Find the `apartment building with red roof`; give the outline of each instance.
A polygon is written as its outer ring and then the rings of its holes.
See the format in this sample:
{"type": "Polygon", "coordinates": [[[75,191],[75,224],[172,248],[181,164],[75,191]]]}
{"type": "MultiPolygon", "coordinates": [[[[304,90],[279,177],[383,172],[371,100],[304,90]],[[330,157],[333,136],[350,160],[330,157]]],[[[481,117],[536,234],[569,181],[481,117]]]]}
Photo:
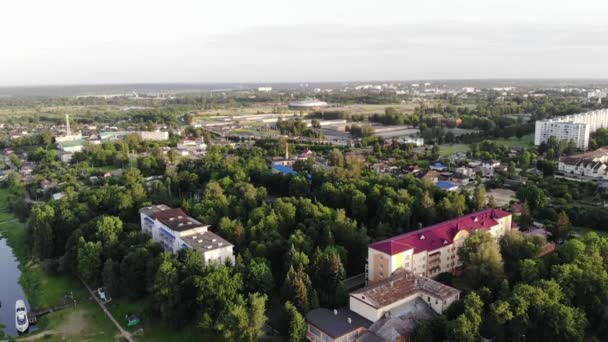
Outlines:
{"type": "Polygon", "coordinates": [[[478,230],[485,230],[497,239],[501,237],[511,229],[512,219],[511,213],[502,210],[489,208],[454,219],[411,232],[373,243],[368,246],[368,278],[370,282],[380,281],[387,278],[396,270],[401,268],[426,277],[433,277],[440,273],[447,272],[457,273],[462,265],[458,258],[457,251],[472,232],[478,230]]]}

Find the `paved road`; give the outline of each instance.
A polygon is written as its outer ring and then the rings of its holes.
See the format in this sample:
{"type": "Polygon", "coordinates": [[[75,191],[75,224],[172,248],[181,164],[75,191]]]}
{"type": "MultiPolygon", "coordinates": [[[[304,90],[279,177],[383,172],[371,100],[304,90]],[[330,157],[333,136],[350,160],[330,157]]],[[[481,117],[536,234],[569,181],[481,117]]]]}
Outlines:
{"type": "Polygon", "coordinates": [[[127,339],[130,342],[135,342],[131,335],[131,333],[122,328],[122,327],[116,320],[106,307],[104,303],[101,302],[94,291],[90,289],[88,285],[83,281],[81,280],[89,292],[108,317],[115,325],[118,329],[123,337],[127,339]]]}

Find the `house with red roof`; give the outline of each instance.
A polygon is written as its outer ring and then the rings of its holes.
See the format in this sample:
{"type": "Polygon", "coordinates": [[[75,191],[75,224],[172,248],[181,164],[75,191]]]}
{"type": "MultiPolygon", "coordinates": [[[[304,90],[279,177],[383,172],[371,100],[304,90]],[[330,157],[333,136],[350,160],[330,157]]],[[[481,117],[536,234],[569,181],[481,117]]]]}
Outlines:
{"type": "Polygon", "coordinates": [[[461,268],[462,264],[458,258],[457,250],[462,247],[467,237],[473,232],[479,230],[485,230],[498,239],[511,229],[512,219],[512,214],[503,210],[489,208],[457,218],[411,232],[373,243],[368,246],[368,281],[374,282],[386,279],[396,270],[401,268],[426,277],[434,277],[440,273],[447,272],[457,273],[461,268]]]}

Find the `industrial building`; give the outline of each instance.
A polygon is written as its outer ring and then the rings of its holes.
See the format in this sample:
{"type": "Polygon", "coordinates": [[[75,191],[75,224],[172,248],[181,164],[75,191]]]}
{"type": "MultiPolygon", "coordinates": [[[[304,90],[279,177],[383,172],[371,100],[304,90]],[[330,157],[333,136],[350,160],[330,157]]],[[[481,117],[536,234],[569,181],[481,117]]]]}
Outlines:
{"type": "Polygon", "coordinates": [[[151,235],[152,239],[158,242],[168,251],[175,253],[184,248],[191,248],[195,249],[201,253],[206,263],[215,262],[222,263],[229,259],[234,264],[233,244],[207,229],[210,227],[188,216],[183,210],[178,208],[174,209],[162,204],[139,209],[142,231],[151,235]]]}
{"type": "Polygon", "coordinates": [[[570,115],[543,120],[536,121],[535,134],[535,145],[539,145],[544,142],[548,141],[550,137],[554,137],[559,141],[571,141],[575,142],[578,149],[585,150],[589,147],[589,138],[590,134],[600,128],[604,128],[608,127],[608,109],[602,109],[583,113],[570,115]]]}

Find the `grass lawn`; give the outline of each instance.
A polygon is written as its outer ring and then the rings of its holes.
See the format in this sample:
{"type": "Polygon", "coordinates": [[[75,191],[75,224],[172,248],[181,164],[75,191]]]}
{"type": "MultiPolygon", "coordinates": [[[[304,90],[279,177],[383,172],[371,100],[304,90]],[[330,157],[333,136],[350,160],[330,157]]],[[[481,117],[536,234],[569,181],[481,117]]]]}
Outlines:
{"type": "MultiPolygon", "coordinates": [[[[75,307],[52,313],[40,318],[38,325],[38,331],[32,334],[39,334],[49,341],[115,341],[114,337],[118,332],[116,328],[95,303],[87,300],[89,294],[79,281],[68,277],[48,274],[31,256],[30,244],[28,240],[24,224],[17,221],[13,221],[0,224],[0,232],[12,249],[19,262],[22,273],[20,282],[33,310],[55,305],[62,304],[65,293],[72,292],[76,298],[84,300],[75,307]]],[[[0,217],[14,219],[13,215],[7,211],[6,206],[7,191],[0,188],[0,217]]]]}
{"type": "Polygon", "coordinates": [[[131,332],[138,341],[156,341],[160,342],[167,341],[182,341],[186,342],[203,341],[223,341],[221,337],[205,333],[194,324],[182,328],[176,329],[169,326],[164,322],[150,315],[149,302],[145,299],[134,301],[126,300],[122,299],[113,299],[107,306],[114,316],[119,322],[123,328],[131,332]],[[137,314],[142,320],[141,324],[133,327],[127,327],[126,315],[137,314]]]}
{"type": "Polygon", "coordinates": [[[465,144],[445,144],[443,145],[439,145],[439,153],[440,157],[443,157],[451,155],[460,152],[468,152],[470,149],[469,145],[465,144]]]}
{"type": "MultiPolygon", "coordinates": [[[[203,110],[197,111],[196,115],[198,120],[210,119],[214,116],[251,115],[261,113],[272,113],[274,109],[278,107],[282,110],[282,114],[290,114],[299,113],[299,111],[294,111],[287,109],[286,103],[280,104],[260,104],[248,106],[229,108],[203,110]]],[[[326,108],[326,111],[344,111],[349,114],[358,115],[362,115],[383,114],[388,106],[395,108],[400,112],[407,114],[413,113],[415,107],[420,106],[418,102],[408,102],[400,104],[351,104],[342,106],[326,108]]],[[[430,106],[442,101],[431,101],[425,105],[430,106]]]]}
{"type": "Polygon", "coordinates": [[[527,135],[521,137],[523,138],[510,137],[512,138],[504,139],[490,139],[498,143],[505,145],[510,148],[517,147],[530,147],[534,146],[534,134],[529,134],[527,135]]]}

